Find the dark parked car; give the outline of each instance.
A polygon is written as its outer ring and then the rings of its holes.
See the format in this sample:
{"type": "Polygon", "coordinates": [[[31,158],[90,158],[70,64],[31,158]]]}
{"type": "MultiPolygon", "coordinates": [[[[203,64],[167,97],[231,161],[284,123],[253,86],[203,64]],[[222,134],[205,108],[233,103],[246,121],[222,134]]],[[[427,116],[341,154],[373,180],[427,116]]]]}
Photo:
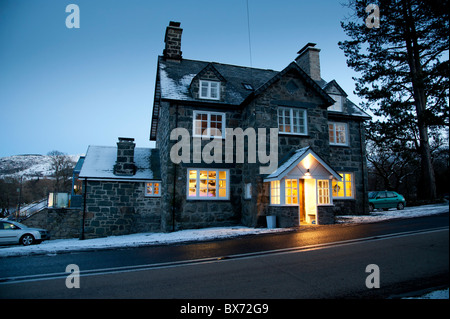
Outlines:
{"type": "Polygon", "coordinates": [[[406,205],[405,198],[401,195],[393,191],[374,191],[369,193],[369,210],[372,211],[376,209],[382,208],[383,210],[387,210],[390,208],[396,208],[399,210],[403,210],[406,205]]]}

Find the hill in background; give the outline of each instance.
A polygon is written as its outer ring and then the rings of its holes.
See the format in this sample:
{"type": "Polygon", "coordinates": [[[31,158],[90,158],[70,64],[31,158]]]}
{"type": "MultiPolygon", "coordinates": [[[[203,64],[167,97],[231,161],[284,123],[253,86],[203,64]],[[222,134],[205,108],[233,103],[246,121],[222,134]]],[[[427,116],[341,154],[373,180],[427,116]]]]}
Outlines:
{"type": "MultiPolygon", "coordinates": [[[[41,178],[51,178],[54,173],[54,169],[52,169],[52,156],[48,155],[28,154],[24,155],[18,155],[7,157],[0,157],[0,179],[5,179],[9,178],[18,179],[21,177],[26,180],[41,178]]],[[[67,155],[72,162],[76,163],[81,155],[67,155]]]]}

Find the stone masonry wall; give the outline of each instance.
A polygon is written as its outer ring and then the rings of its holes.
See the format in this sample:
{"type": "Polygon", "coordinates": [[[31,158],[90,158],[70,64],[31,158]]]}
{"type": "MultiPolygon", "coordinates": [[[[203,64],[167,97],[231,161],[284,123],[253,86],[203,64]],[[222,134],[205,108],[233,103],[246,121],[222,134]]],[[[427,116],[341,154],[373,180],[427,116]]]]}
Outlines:
{"type": "MultiPolygon", "coordinates": [[[[193,110],[202,110],[199,106],[181,105],[171,106],[169,110],[162,111],[162,115],[166,118],[165,122],[170,124],[170,130],[176,127],[182,127],[188,130],[191,136],[190,145],[190,163],[173,164],[169,156],[170,149],[178,141],[169,141],[165,146],[161,145],[166,151],[160,151],[162,167],[161,172],[162,181],[167,185],[163,190],[167,193],[162,193],[162,199],[161,206],[167,221],[163,231],[169,231],[182,229],[221,226],[234,225],[240,223],[241,215],[242,175],[242,167],[238,164],[230,164],[224,163],[225,149],[225,141],[222,139],[222,163],[205,164],[202,159],[200,163],[193,163],[194,145],[192,134],[193,110]],[[187,198],[188,168],[212,168],[229,170],[229,200],[195,200],[187,198]]],[[[217,108],[213,111],[225,113],[227,127],[238,127],[240,115],[238,111],[217,108]]],[[[213,139],[202,140],[200,150],[213,139]]],[[[210,112],[212,109],[202,109],[210,112]]]]}
{"type": "Polygon", "coordinates": [[[145,197],[145,182],[120,182],[88,181],[87,186],[86,210],[85,223],[85,237],[89,238],[145,232],[157,232],[161,231],[160,197],[145,197]]]}
{"type": "Polygon", "coordinates": [[[79,238],[81,228],[82,212],[81,210],[71,209],[45,209],[40,212],[33,215],[29,218],[23,221],[22,223],[30,227],[39,228],[43,228],[48,230],[52,239],[79,238]]]}
{"type": "MultiPolygon", "coordinates": [[[[161,227],[163,231],[170,231],[179,229],[205,227],[240,223],[254,228],[263,216],[276,212],[283,227],[298,225],[298,207],[272,209],[269,204],[269,183],[264,183],[259,170],[261,163],[248,163],[245,156],[245,163],[219,164],[192,163],[193,141],[191,136],[191,164],[173,164],[169,156],[171,147],[178,141],[170,141],[169,134],[176,127],[184,127],[192,135],[193,109],[226,113],[226,128],[266,128],[267,136],[266,153],[269,153],[269,128],[278,128],[278,107],[293,107],[307,110],[307,118],[308,134],[300,136],[280,133],[278,139],[278,163],[291,151],[310,145],[315,152],[337,169],[350,169],[355,172],[356,193],[362,192],[363,175],[357,176],[361,170],[361,156],[356,156],[360,149],[356,140],[360,140],[359,131],[354,131],[360,123],[343,120],[349,124],[351,139],[351,149],[331,147],[328,142],[328,120],[329,114],[326,108],[322,106],[323,101],[309,85],[298,79],[296,72],[286,74],[249,104],[242,109],[224,108],[219,105],[201,108],[199,105],[173,104],[162,100],[161,105],[157,141],[160,152],[162,186],[161,209],[161,227]],[[186,199],[187,189],[187,168],[225,168],[230,170],[230,201],[219,200],[207,201],[186,199]],[[252,199],[244,199],[243,191],[246,183],[252,183],[252,199]],[[347,160],[345,152],[353,153],[347,160]],[[292,222],[287,221],[291,218],[292,222]]],[[[319,209],[318,223],[334,223],[334,215],[342,205],[348,206],[350,202],[335,200],[336,207],[319,209]]],[[[355,206],[364,207],[361,200],[358,196],[353,202],[355,206]]],[[[211,141],[210,140],[201,141],[202,147],[211,141]]],[[[246,142],[244,153],[249,150],[246,142]]],[[[224,147],[221,152],[225,154],[224,147]]],[[[237,149],[233,149],[234,155],[237,149]]]]}
{"type": "MultiPolygon", "coordinates": [[[[307,110],[307,135],[291,135],[279,133],[278,138],[278,164],[290,151],[311,145],[312,149],[327,161],[329,157],[328,130],[328,113],[326,109],[320,106],[323,102],[313,89],[298,79],[296,74],[288,73],[276,82],[247,106],[243,111],[243,127],[266,128],[278,128],[278,107],[291,107],[307,110]],[[296,90],[288,89],[291,81],[295,82],[296,90]]],[[[262,215],[277,214],[277,222],[284,227],[298,226],[298,207],[280,207],[270,206],[269,183],[263,183],[263,178],[255,178],[259,173],[260,164],[251,164],[245,163],[243,167],[243,183],[252,183],[252,188],[258,191],[252,193],[252,200],[242,200],[242,219],[246,221],[245,225],[255,226],[262,215]]],[[[267,153],[269,150],[269,141],[267,141],[267,153]]]]}
{"type": "Polygon", "coordinates": [[[156,147],[160,149],[160,170],[162,183],[161,184],[160,213],[161,211],[161,230],[165,232],[172,231],[173,220],[172,216],[173,196],[174,165],[170,159],[170,147],[174,144],[170,140],[170,132],[175,127],[176,107],[175,105],[172,106],[169,102],[161,101],[160,108],[160,117],[158,122],[157,139],[157,143],[156,147]]]}
{"type": "Polygon", "coordinates": [[[354,182],[353,180],[354,199],[333,199],[334,209],[334,213],[338,215],[355,214],[364,214],[368,213],[367,182],[367,168],[365,154],[364,133],[358,121],[345,121],[348,125],[350,138],[348,146],[330,146],[330,158],[329,163],[337,172],[348,172],[353,174],[354,182]]]}

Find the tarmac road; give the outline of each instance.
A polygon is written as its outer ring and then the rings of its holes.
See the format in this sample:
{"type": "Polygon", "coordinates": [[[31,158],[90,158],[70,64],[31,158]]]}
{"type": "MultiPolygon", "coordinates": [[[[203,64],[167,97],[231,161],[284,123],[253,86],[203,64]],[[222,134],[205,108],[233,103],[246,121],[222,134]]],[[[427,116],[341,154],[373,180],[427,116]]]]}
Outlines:
{"type": "MultiPolygon", "coordinates": [[[[396,224],[397,232],[383,230],[393,223],[378,223],[367,228],[339,227],[324,228],[324,233],[312,231],[300,245],[279,245],[277,239],[269,252],[265,249],[255,250],[254,242],[247,251],[232,250],[231,246],[241,247],[245,241],[236,240],[177,246],[177,255],[166,262],[167,257],[151,258],[147,256],[145,264],[118,262],[124,252],[137,254],[136,260],[158,250],[141,249],[73,254],[50,257],[41,255],[30,259],[34,261],[40,260],[41,264],[36,267],[40,271],[35,276],[30,269],[30,275],[22,280],[6,280],[3,271],[0,286],[0,298],[7,298],[194,298],[260,299],[285,298],[383,298],[410,290],[420,289],[448,282],[448,259],[449,244],[447,216],[425,218],[396,224]],[[52,260],[61,265],[77,261],[77,256],[85,256],[78,259],[81,272],[80,288],[67,289],[66,285],[67,273],[56,271],[42,260],[52,260]],[[366,278],[372,274],[365,271],[368,264],[376,264],[379,268],[380,288],[366,288],[366,278]],[[352,234],[359,233],[355,238],[326,241],[324,237],[339,238],[329,234],[340,228],[339,235],[345,233],[344,229],[352,229],[352,234]],[[221,245],[234,254],[207,256],[214,250],[222,252],[221,245]],[[85,254],[91,254],[93,262],[91,267],[87,267],[85,254]],[[376,236],[366,229],[379,228],[376,236]],[[42,272],[45,268],[54,272],[42,272]],[[440,224],[431,227],[434,222],[440,224]],[[207,245],[203,250],[200,245],[207,245]]],[[[19,268],[18,264],[27,264],[28,257],[15,258],[5,258],[1,260],[0,267],[10,264],[5,270],[10,273],[19,268]]],[[[272,237],[268,236],[259,246],[269,238],[285,239],[290,237],[272,237]]]]}

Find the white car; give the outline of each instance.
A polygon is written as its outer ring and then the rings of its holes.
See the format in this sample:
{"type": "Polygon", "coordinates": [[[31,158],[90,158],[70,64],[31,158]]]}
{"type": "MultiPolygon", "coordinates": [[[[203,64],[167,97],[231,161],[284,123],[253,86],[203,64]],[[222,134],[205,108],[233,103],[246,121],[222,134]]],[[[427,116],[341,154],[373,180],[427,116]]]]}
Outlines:
{"type": "Polygon", "coordinates": [[[34,228],[30,228],[22,224],[17,222],[4,219],[0,219],[0,245],[9,244],[21,244],[25,246],[30,245],[35,243],[39,243],[50,238],[48,231],[44,229],[34,228]]]}

